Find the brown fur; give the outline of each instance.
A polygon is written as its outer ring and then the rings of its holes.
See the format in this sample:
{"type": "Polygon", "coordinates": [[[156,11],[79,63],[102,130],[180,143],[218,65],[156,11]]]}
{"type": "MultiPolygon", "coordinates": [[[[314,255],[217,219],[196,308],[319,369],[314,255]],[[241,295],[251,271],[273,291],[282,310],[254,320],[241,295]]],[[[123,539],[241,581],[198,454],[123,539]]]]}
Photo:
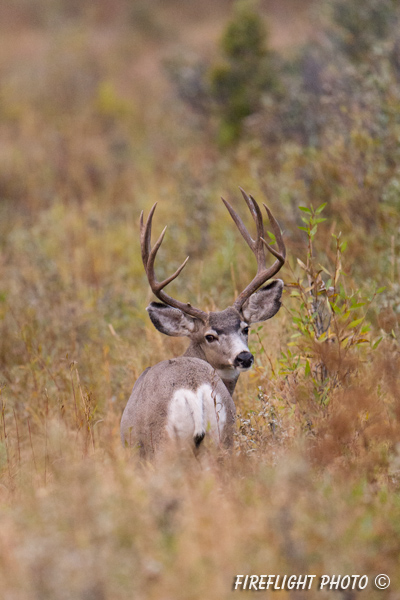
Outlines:
{"type": "Polygon", "coordinates": [[[236,411],[232,398],[222,381],[211,366],[206,362],[197,358],[183,356],[173,359],[162,361],[150,369],[146,369],[141,375],[135,384],[121,421],[121,435],[123,443],[130,446],[135,445],[139,447],[141,456],[151,457],[157,448],[166,442],[166,425],[169,401],[176,390],[187,387],[196,389],[205,383],[213,381],[213,389],[220,397],[225,405],[228,418],[221,442],[225,447],[230,447],[233,442],[233,433],[236,411]]]}

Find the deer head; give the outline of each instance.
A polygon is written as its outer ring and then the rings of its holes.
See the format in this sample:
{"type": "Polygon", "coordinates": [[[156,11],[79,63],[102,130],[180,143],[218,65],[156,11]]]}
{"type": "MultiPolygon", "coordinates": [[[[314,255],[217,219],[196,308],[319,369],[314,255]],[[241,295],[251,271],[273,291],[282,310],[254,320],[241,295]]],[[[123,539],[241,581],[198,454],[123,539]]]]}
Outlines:
{"type": "Polygon", "coordinates": [[[266,205],[264,204],[278,249],[273,248],[265,239],[264,225],[261,210],[254,198],[248,195],[240,188],[244,199],[256,225],[257,234],[255,240],[251,237],[242,220],[229,203],[222,199],[238,229],[255,256],[257,261],[257,272],[254,278],[238,296],[232,306],[218,312],[206,312],[171,297],[163,289],[176,278],[186,266],[189,256],[171,276],[161,282],[157,281],[154,269],[155,258],[164,238],[166,227],[162,232],[155,244],[151,247],[151,229],[156,203],[152,208],[145,224],[142,211],[140,223],[142,259],[150,286],[154,294],[161,302],[152,302],[147,309],[153,324],[161,332],[170,336],[187,336],[192,342],[184,355],[197,357],[207,361],[218,373],[232,394],[238,375],[252,366],[254,359],[248,348],[248,341],[249,326],[253,323],[265,321],[275,315],[281,305],[283,283],[279,278],[263,285],[280,270],[284,263],[286,252],[279,225],[266,205]],[[265,267],[267,249],[276,259],[270,268],[265,267]]]}

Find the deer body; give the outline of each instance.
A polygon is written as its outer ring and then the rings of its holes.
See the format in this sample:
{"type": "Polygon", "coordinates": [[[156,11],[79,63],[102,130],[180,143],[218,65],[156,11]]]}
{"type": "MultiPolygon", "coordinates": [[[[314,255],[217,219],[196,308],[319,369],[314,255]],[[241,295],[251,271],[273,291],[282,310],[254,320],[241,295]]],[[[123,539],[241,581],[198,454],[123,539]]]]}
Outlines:
{"type": "Polygon", "coordinates": [[[151,456],[165,441],[170,440],[182,446],[199,446],[207,433],[215,443],[228,447],[232,444],[232,439],[236,410],[231,396],[222,381],[209,364],[197,358],[183,356],[161,362],[144,372],[136,382],[121,421],[122,440],[129,445],[138,444],[141,456],[151,456]]]}
{"type": "Polygon", "coordinates": [[[278,224],[266,208],[277,241],[279,253],[265,242],[261,211],[253,198],[242,191],[257,226],[257,240],[252,240],[240,218],[228,203],[224,201],[232,217],[246,241],[257,257],[258,268],[257,275],[231,306],[222,311],[207,313],[169,297],[162,289],[180,274],[187,261],[168,279],[160,283],[154,277],[154,259],[163,239],[165,229],[152,249],[150,239],[154,206],[145,225],[141,216],[142,258],[152,290],[161,302],[152,302],[147,309],[151,320],[159,331],[169,336],[187,336],[190,340],[190,344],[184,356],[163,361],[144,371],[135,384],[121,420],[121,437],[124,444],[139,447],[141,455],[145,457],[151,456],[169,440],[183,446],[199,447],[206,435],[217,444],[228,448],[232,446],[236,410],[232,397],[240,373],[251,368],[254,359],[248,348],[249,324],[270,319],[280,309],[283,281],[275,280],[259,289],[284,263],[285,249],[278,224]],[[265,269],[265,246],[276,258],[274,266],[265,269]]]}

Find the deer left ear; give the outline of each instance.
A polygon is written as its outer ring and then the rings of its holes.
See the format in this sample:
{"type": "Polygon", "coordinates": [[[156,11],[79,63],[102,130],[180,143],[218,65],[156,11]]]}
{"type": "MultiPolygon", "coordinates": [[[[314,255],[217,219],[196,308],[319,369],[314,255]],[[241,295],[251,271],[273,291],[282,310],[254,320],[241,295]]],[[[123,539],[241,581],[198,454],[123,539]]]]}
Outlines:
{"type": "Polygon", "coordinates": [[[281,306],[281,298],[284,284],[282,280],[278,279],[273,281],[250,296],[250,297],[244,304],[242,308],[242,314],[245,321],[250,324],[267,320],[274,316],[277,313],[281,306]]]}
{"type": "Polygon", "coordinates": [[[153,324],[161,333],[171,336],[189,336],[195,330],[195,319],[185,314],[179,309],[157,302],[152,302],[147,308],[148,313],[153,324]]]}

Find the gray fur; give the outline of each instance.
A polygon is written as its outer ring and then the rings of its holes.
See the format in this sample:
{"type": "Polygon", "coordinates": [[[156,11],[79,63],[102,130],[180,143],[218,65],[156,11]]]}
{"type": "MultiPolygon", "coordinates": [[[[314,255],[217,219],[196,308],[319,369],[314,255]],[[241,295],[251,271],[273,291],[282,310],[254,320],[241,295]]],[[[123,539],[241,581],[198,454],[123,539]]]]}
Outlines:
{"type": "Polygon", "coordinates": [[[283,281],[279,279],[273,281],[250,296],[250,297],[243,305],[242,311],[244,319],[249,323],[261,322],[269,319],[277,313],[281,306],[281,299],[283,288],[283,281]]]}
{"type": "Polygon", "coordinates": [[[166,335],[179,337],[179,336],[188,336],[195,328],[195,320],[191,317],[185,314],[180,310],[158,302],[152,302],[147,308],[148,313],[153,324],[158,330],[166,335]]]}
{"type": "Polygon", "coordinates": [[[152,302],[147,309],[152,323],[161,333],[172,336],[188,336],[191,343],[183,357],[162,362],[146,370],[139,378],[135,385],[121,420],[121,435],[123,443],[130,446],[139,446],[141,456],[150,457],[168,441],[197,449],[205,437],[211,438],[218,445],[232,448],[235,411],[232,396],[240,373],[251,368],[254,358],[248,348],[248,333],[250,324],[271,318],[280,308],[283,282],[279,280],[264,284],[281,269],[285,261],[286,251],[279,225],[269,209],[264,205],[275,237],[277,249],[273,249],[266,243],[261,209],[253,197],[240,188],[257,228],[257,238],[253,239],[240,217],[227,201],[222,199],[235,224],[257,260],[257,272],[253,279],[237,297],[232,306],[222,311],[208,313],[171,297],[164,289],[178,277],[188,261],[188,256],[174,273],[162,281],[157,280],[154,268],[155,259],[164,237],[166,227],[152,247],[151,240],[153,218],[157,203],[153,205],[145,223],[143,210],[140,217],[140,236],[142,260],[152,292],[160,302],[152,302]],[[266,268],[266,247],[276,260],[270,267],[266,268]]]}
{"type": "Polygon", "coordinates": [[[221,441],[225,447],[230,447],[233,442],[233,432],[236,410],[232,398],[222,381],[215,373],[214,369],[206,362],[197,358],[183,356],[161,362],[143,372],[135,384],[121,420],[121,437],[124,445],[137,446],[142,457],[151,457],[167,438],[166,429],[169,402],[174,392],[182,388],[189,388],[196,389],[206,382],[212,382],[213,388],[220,397],[226,408],[228,418],[221,441]]]}
{"type": "Polygon", "coordinates": [[[252,358],[247,345],[246,325],[271,318],[280,309],[283,281],[276,280],[253,294],[245,303],[241,312],[232,306],[220,312],[208,312],[206,323],[185,314],[181,310],[156,302],[151,303],[147,310],[153,323],[158,330],[167,335],[189,337],[191,343],[183,356],[161,362],[143,372],[135,384],[121,420],[121,438],[124,445],[138,446],[142,457],[150,457],[170,439],[176,418],[176,432],[189,431],[188,440],[194,450],[208,434],[224,447],[231,448],[233,444],[233,436],[236,410],[232,397],[240,372],[248,370],[253,362],[246,360],[246,367],[240,367],[237,357],[244,354],[252,358]],[[207,410],[212,410],[214,420],[218,427],[218,437],[210,427],[201,427],[202,419],[207,410]]]}

